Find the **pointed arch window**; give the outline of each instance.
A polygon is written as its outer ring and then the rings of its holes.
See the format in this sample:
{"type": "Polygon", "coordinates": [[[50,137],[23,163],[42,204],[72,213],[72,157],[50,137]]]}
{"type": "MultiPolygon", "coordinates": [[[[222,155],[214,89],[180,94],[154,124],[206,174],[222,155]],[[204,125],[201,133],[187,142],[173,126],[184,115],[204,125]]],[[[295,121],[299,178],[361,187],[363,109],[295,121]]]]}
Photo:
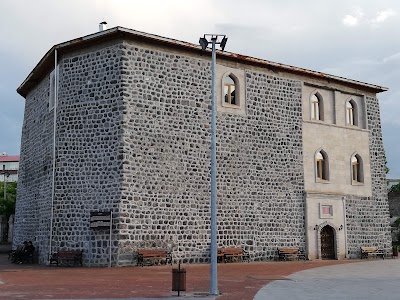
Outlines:
{"type": "Polygon", "coordinates": [[[319,180],[329,180],[329,168],[328,157],[325,151],[321,150],[317,152],[315,156],[316,172],[316,178],[319,180]]]}
{"type": "Polygon", "coordinates": [[[357,106],[355,102],[353,100],[349,100],[346,104],[346,124],[349,125],[357,126],[358,124],[357,110],[357,106]]]}
{"type": "Polygon", "coordinates": [[[323,102],[322,97],[317,93],[313,93],[315,94],[312,94],[310,99],[311,101],[311,119],[314,120],[320,120],[322,121],[324,119],[323,114],[323,102]]]}
{"type": "Polygon", "coordinates": [[[363,165],[362,158],[357,154],[356,154],[351,157],[351,164],[352,178],[352,182],[355,183],[363,183],[363,165]]]}
{"type": "Polygon", "coordinates": [[[236,84],[235,80],[232,75],[231,75],[224,77],[224,102],[227,104],[235,105],[239,105],[239,104],[236,97],[236,84]]]}

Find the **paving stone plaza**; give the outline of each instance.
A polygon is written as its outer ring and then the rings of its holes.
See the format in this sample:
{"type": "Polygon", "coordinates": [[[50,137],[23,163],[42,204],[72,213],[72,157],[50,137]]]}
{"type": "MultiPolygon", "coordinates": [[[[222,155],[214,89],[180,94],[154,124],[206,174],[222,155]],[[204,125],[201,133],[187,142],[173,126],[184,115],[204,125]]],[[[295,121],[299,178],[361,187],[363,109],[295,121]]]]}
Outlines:
{"type": "MultiPolygon", "coordinates": [[[[112,265],[135,265],[135,250],[162,248],[172,251],[174,260],[192,263],[208,262],[210,237],[210,144],[211,58],[209,52],[202,53],[200,46],[117,27],[54,46],[42,59],[17,91],[26,99],[22,139],[15,227],[14,246],[31,239],[40,250],[40,263],[46,263],[49,253],[62,249],[83,249],[85,265],[108,265],[110,258],[112,265]],[[112,211],[113,220],[110,249],[110,234],[108,229],[90,230],[90,213],[100,211],[112,211]]],[[[335,259],[359,257],[361,245],[379,246],[389,252],[391,244],[385,174],[385,161],[380,122],[379,104],[376,94],[386,90],[382,87],[230,53],[218,52],[217,59],[217,154],[218,247],[241,247],[250,253],[251,260],[275,260],[279,246],[297,246],[305,250],[310,259],[321,259],[326,251],[331,251],[335,259]],[[310,99],[314,94],[318,99],[320,114],[313,120],[310,99]],[[325,250],[324,238],[328,226],[332,232],[332,250],[325,250]],[[226,95],[226,77],[234,82],[235,94],[226,95]],[[353,105],[351,125],[345,116],[348,103],[353,105]],[[321,150],[324,156],[322,169],[316,155],[321,150]]]]}

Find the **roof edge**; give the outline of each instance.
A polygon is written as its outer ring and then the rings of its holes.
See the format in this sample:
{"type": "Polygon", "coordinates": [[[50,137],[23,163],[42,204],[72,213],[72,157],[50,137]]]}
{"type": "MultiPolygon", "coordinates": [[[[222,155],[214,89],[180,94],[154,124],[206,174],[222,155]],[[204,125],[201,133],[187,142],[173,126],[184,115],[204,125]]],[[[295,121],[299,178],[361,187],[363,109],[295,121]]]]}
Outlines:
{"type": "MultiPolygon", "coordinates": [[[[166,44],[171,46],[182,48],[193,51],[201,51],[200,45],[198,45],[169,38],[130,29],[118,26],[99,32],[95,33],[58,44],[54,45],[42,58],[22,83],[17,89],[18,93],[25,98],[38,81],[43,79],[43,73],[53,65],[55,60],[55,50],[68,52],[68,49],[74,48],[80,45],[90,44],[94,42],[108,39],[112,39],[121,35],[133,36],[148,40],[153,42],[166,44]]],[[[366,90],[376,93],[387,91],[388,88],[342,77],[302,68],[274,62],[262,59],[224,51],[217,50],[217,55],[229,59],[238,60],[246,63],[259,65],[269,68],[279,69],[290,73],[297,74],[318,79],[331,80],[341,84],[355,86],[359,89],[366,90]]],[[[206,51],[211,53],[210,48],[206,51]]]]}

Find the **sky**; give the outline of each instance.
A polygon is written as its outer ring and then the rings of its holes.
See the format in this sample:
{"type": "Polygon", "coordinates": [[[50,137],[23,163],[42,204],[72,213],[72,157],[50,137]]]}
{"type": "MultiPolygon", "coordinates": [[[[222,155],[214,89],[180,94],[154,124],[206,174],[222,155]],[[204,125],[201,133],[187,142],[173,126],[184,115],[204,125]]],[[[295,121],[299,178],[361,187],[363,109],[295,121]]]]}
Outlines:
{"type": "Polygon", "coordinates": [[[25,99],[17,94],[16,90],[48,50],[55,44],[97,32],[99,23],[106,20],[109,28],[120,26],[197,44],[199,37],[206,33],[226,34],[228,38],[227,51],[327,73],[386,87],[390,90],[379,95],[384,143],[390,171],[387,178],[400,178],[399,150],[400,114],[400,40],[399,36],[400,22],[400,0],[370,0],[338,0],[334,1],[320,0],[250,0],[246,1],[228,0],[149,0],[145,1],[127,0],[0,0],[0,152],[6,152],[11,155],[19,154],[25,99]]]}

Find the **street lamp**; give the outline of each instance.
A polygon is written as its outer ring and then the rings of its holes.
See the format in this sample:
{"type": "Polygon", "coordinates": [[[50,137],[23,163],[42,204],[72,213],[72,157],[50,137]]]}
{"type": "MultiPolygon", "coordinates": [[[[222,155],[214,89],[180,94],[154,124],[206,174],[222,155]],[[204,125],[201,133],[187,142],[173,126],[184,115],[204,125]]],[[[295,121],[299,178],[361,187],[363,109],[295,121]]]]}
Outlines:
{"type": "Polygon", "coordinates": [[[204,52],[210,43],[212,44],[212,84],[211,115],[211,227],[210,260],[211,260],[210,277],[210,295],[218,295],[217,272],[217,218],[216,197],[217,199],[216,190],[216,112],[215,89],[215,72],[216,54],[215,45],[219,44],[223,52],[228,38],[224,35],[216,34],[204,34],[205,35],[198,40],[204,52]]]}
{"type": "Polygon", "coordinates": [[[10,174],[6,172],[5,167],[6,167],[4,163],[3,165],[3,171],[4,187],[4,200],[6,200],[6,177],[7,175],[7,179],[10,174]]]}

